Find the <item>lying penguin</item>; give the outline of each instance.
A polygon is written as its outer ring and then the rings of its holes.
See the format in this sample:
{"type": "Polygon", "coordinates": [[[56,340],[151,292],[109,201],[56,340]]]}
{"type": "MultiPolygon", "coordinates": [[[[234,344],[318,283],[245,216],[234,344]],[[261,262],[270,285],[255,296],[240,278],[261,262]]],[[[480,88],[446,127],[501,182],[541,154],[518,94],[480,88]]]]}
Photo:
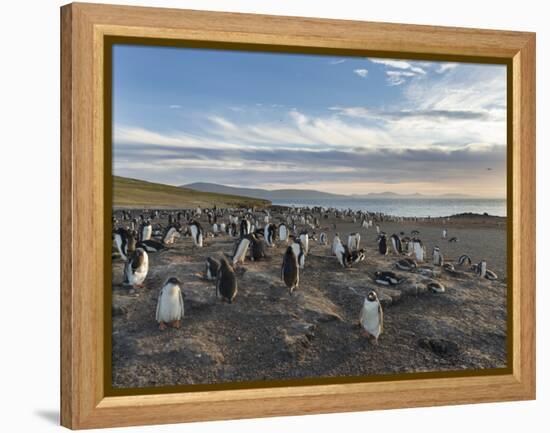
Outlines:
{"type": "Polygon", "coordinates": [[[157,302],[156,313],[156,320],[159,324],[159,329],[164,330],[169,325],[175,328],[179,328],[181,324],[181,320],[184,315],[184,308],[183,295],[180,287],[181,283],[177,278],[171,277],[166,281],[161,289],[157,302]]]}

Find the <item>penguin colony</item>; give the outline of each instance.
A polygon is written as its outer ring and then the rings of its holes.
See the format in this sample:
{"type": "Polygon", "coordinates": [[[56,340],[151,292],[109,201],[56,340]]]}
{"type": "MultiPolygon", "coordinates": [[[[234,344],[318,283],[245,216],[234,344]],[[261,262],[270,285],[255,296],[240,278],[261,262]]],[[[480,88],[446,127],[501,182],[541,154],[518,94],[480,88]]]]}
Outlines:
{"type": "MultiPolygon", "coordinates": [[[[171,211],[116,211],[113,220],[113,258],[124,261],[122,284],[132,292],[145,287],[150,264],[150,254],[165,254],[184,237],[190,237],[193,249],[202,249],[212,238],[221,236],[233,240],[233,250],[204,258],[204,280],[213,282],[217,300],[231,304],[237,301],[239,270],[248,267],[248,262],[267,260],[280,263],[280,285],[287,290],[291,299],[300,289],[301,274],[307,271],[306,259],[313,245],[326,251],[321,257],[332,258],[339,268],[345,271],[368,259],[368,254],[395,258],[393,268],[398,271],[416,274],[429,279],[425,284],[427,290],[435,294],[444,294],[447,288],[437,279],[443,271],[453,276],[464,274],[493,281],[499,278],[489,267],[485,258],[474,264],[468,254],[461,254],[454,262],[447,261],[440,246],[434,245],[429,260],[419,230],[412,230],[409,235],[402,231],[388,236],[383,230],[383,221],[397,221],[382,214],[349,210],[345,211],[315,207],[311,208],[281,208],[277,212],[259,211],[252,209],[186,209],[171,211]],[[320,222],[330,216],[335,218],[355,222],[358,231],[346,233],[343,242],[340,233],[335,233],[330,240],[320,222]],[[360,248],[362,238],[376,239],[376,248],[371,250],[360,248]],[[276,247],[284,247],[282,257],[278,258],[268,252],[276,247]],[[168,225],[161,224],[160,219],[168,219],[168,225]]],[[[185,280],[172,275],[167,275],[159,290],[155,318],[161,331],[168,327],[179,328],[184,317],[185,280]]],[[[359,322],[365,335],[375,345],[383,331],[383,313],[376,288],[366,287],[360,295],[363,299],[359,314],[359,322]]],[[[372,283],[379,286],[398,286],[409,279],[388,269],[380,269],[371,274],[372,283]]],[[[457,236],[450,236],[446,227],[442,232],[440,239],[458,243],[457,236]]]]}

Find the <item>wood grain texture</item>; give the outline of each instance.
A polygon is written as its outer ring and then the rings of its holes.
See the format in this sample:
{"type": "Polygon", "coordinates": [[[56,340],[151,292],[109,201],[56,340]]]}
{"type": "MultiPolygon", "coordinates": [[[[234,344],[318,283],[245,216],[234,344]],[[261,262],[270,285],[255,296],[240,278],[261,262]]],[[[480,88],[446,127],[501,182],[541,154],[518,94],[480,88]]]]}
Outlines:
{"type": "Polygon", "coordinates": [[[85,4],[73,4],[62,7],[61,70],[61,215],[61,424],[71,428],[84,428],[317,413],[529,399],[535,398],[535,36],[531,33],[317,19],[85,4]],[[351,384],[216,391],[123,397],[106,397],[103,385],[103,328],[104,324],[103,285],[103,243],[105,232],[103,209],[104,186],[103,105],[103,49],[105,36],[125,36],[244,44],[257,49],[313,49],[363,53],[371,50],[394,57],[458,58],[465,60],[483,56],[502,62],[512,61],[512,111],[513,115],[511,181],[512,206],[513,278],[513,373],[509,375],[407,380],[351,384]]]}

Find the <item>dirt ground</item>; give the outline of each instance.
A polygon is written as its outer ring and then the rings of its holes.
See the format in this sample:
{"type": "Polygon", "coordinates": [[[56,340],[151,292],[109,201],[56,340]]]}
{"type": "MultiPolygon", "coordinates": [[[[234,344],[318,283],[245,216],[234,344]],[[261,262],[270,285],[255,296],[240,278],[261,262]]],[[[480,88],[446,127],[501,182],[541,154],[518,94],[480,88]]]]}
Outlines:
{"type": "MultiPolygon", "coordinates": [[[[113,258],[113,321],[112,346],[113,386],[122,388],[343,376],[365,376],[392,373],[498,368],[506,366],[507,287],[506,270],[506,218],[465,216],[455,218],[426,221],[380,222],[380,228],[388,234],[418,230],[430,258],[433,245],[439,245],[447,260],[456,264],[456,258],[463,253],[469,254],[475,264],[484,258],[500,278],[496,281],[482,280],[467,268],[462,268],[456,277],[444,272],[436,279],[446,286],[444,294],[431,293],[424,288],[428,278],[395,269],[396,255],[380,256],[376,250],[376,228],[364,229],[350,219],[321,219],[321,227],[315,231],[328,233],[327,247],[310,240],[310,251],[300,275],[300,286],[292,297],[281,281],[280,274],[284,244],[267,249],[268,259],[258,262],[247,261],[237,271],[239,292],[233,305],[216,300],[215,283],[203,279],[206,258],[224,253],[231,256],[235,240],[226,235],[206,238],[205,248],[192,248],[191,237],[182,237],[167,251],[149,254],[150,267],[144,288],[132,293],[121,285],[124,261],[113,258]],[[180,329],[159,330],[155,318],[157,297],[164,281],[173,275],[183,282],[185,314],[180,329]],[[349,287],[364,295],[371,288],[376,289],[384,309],[384,331],[377,346],[372,344],[362,335],[358,320],[363,298],[352,291],[349,287]],[[345,243],[349,232],[361,233],[361,247],[366,248],[366,260],[348,269],[341,268],[336,258],[330,256],[330,247],[335,231],[345,243]],[[377,285],[371,277],[375,270],[392,270],[408,279],[404,283],[388,288],[377,285]],[[448,237],[456,237],[460,240],[454,244],[440,238],[443,226],[448,229],[448,237]]],[[[204,217],[201,224],[207,231],[211,228],[204,217]]],[[[274,223],[280,222],[274,213],[274,223]]]]}

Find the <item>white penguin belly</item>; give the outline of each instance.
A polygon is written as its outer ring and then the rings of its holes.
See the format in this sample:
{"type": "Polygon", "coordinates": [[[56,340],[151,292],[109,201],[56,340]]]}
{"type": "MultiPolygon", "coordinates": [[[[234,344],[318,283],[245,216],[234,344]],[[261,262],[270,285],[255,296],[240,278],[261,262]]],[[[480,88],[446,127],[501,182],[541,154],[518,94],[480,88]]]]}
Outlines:
{"type": "Polygon", "coordinates": [[[380,319],[378,310],[378,306],[376,302],[370,302],[365,304],[364,304],[363,308],[361,324],[370,334],[377,338],[379,337],[381,329],[380,323],[380,319]]]}
{"type": "Polygon", "coordinates": [[[174,293],[163,293],[160,298],[159,302],[159,306],[157,316],[157,321],[162,322],[172,322],[176,320],[181,320],[183,313],[183,307],[181,304],[179,292],[174,293]]]}

